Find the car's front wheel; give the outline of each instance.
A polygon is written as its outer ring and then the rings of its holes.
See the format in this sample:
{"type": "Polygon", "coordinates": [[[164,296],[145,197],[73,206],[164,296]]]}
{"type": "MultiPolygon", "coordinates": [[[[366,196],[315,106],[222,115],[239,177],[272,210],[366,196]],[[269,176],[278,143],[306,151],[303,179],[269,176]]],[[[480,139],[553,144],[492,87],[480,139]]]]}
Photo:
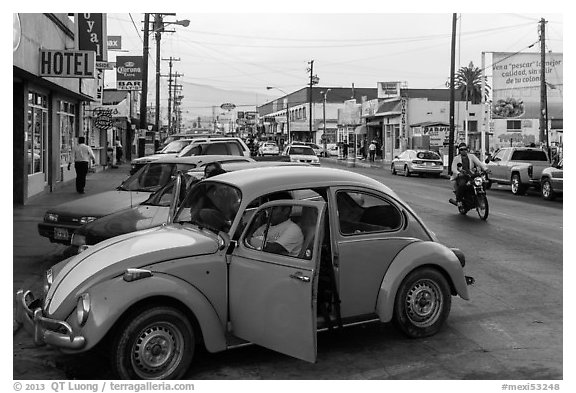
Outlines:
{"type": "Polygon", "coordinates": [[[178,309],[171,307],[158,306],[149,308],[143,308],[127,319],[117,332],[112,349],[112,360],[113,366],[119,377],[123,379],[180,379],[189,367],[193,359],[195,348],[195,337],[193,328],[187,317],[178,309]]]}
{"type": "Polygon", "coordinates": [[[451,306],[451,297],[449,285],[445,277],[437,270],[430,268],[421,268],[410,273],[401,284],[395,298],[394,321],[401,330],[408,336],[412,338],[419,338],[433,335],[438,332],[449,314],[451,306]]]}
{"type": "Polygon", "coordinates": [[[542,181],[541,188],[541,193],[542,197],[546,200],[554,200],[556,195],[555,194],[552,187],[550,182],[547,178],[542,181]]]}

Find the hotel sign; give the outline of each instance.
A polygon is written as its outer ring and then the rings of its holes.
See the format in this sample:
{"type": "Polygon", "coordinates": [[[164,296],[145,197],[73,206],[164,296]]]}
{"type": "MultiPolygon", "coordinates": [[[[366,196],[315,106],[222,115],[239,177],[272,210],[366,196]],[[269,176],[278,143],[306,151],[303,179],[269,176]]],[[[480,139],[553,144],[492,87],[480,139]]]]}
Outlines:
{"type": "Polygon", "coordinates": [[[40,50],[40,76],[47,77],[74,78],[95,78],[95,52],[91,51],[59,50],[40,50]]]}

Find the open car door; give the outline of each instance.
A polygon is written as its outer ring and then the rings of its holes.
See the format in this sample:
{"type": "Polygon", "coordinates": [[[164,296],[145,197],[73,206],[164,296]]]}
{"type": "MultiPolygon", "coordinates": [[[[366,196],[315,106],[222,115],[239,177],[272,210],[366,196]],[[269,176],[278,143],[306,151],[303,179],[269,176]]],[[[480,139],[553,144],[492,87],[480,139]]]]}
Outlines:
{"type": "Polygon", "coordinates": [[[321,244],[324,233],[325,202],[309,201],[282,200],[266,203],[258,209],[247,226],[231,256],[229,268],[229,315],[232,332],[235,336],[281,353],[311,362],[316,362],[316,302],[321,244]],[[292,223],[275,225],[279,213],[289,215],[292,223]],[[282,225],[287,225],[289,235],[278,237],[278,228],[282,225]],[[286,245],[286,249],[272,246],[275,240],[286,245]],[[302,237],[302,245],[297,247],[295,239],[302,237]]]}

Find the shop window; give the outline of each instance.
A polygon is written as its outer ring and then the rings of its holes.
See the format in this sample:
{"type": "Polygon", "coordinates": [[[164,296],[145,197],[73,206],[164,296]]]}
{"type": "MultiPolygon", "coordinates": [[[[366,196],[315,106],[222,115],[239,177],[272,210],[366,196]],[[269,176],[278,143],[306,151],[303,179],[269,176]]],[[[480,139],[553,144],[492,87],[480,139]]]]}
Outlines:
{"type": "Polygon", "coordinates": [[[27,152],[27,173],[30,175],[45,172],[47,152],[48,118],[47,97],[31,91],[28,96],[27,130],[25,134],[25,145],[27,152]]]}
{"type": "Polygon", "coordinates": [[[59,104],[60,111],[58,112],[60,137],[60,166],[66,166],[73,161],[72,152],[72,148],[74,144],[75,131],[76,127],[76,105],[65,101],[60,101],[59,104]]]}

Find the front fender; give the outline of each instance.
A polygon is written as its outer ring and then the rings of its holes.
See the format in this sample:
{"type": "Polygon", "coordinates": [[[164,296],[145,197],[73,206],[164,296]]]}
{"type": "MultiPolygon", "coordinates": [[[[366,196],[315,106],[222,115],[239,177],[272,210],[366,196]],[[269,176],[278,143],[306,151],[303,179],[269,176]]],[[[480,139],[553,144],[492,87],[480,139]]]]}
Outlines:
{"type": "Polygon", "coordinates": [[[376,312],[382,322],[388,322],[392,319],[396,294],[404,278],[412,271],[423,266],[432,266],[442,271],[447,277],[451,285],[459,296],[465,300],[469,300],[469,296],[466,281],[462,267],[457,257],[451,249],[437,242],[421,241],[419,242],[413,242],[400,251],[391,264],[384,276],[377,299],[376,312]]]}
{"type": "Polygon", "coordinates": [[[98,284],[88,290],[91,308],[87,322],[83,327],[78,326],[74,311],[69,319],[73,326],[73,331],[79,331],[86,339],[86,347],[82,350],[87,350],[94,347],[115,325],[131,306],[146,299],[161,296],[175,299],[185,305],[195,316],[201,329],[206,349],[211,352],[218,352],[226,349],[225,324],[219,319],[216,311],[207,298],[196,288],[179,278],[161,273],[154,272],[152,277],[146,278],[131,282],[124,282],[122,275],[98,284]]]}

